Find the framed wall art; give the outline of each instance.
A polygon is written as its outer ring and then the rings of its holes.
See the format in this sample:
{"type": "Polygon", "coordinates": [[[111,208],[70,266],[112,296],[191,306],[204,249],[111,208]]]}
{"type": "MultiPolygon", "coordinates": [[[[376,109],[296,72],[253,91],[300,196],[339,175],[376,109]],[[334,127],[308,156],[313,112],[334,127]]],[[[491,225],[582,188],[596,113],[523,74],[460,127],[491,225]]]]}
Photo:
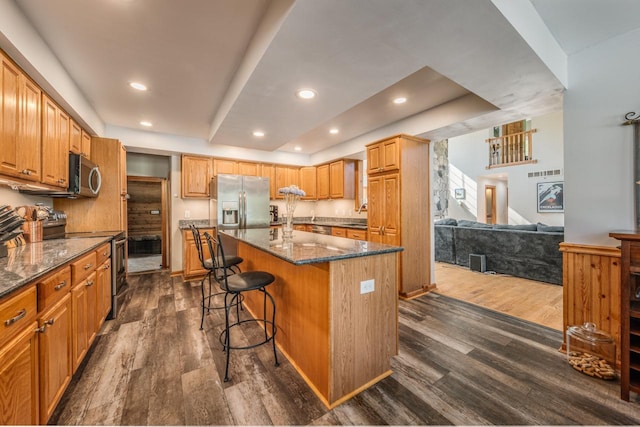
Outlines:
{"type": "Polygon", "coordinates": [[[564,212],[563,191],[564,193],[564,182],[542,182],[537,184],[537,211],[541,213],[552,212],[564,212]]]}
{"type": "Polygon", "coordinates": [[[455,199],[460,200],[466,199],[465,198],[465,189],[463,188],[456,188],[455,191],[455,199]]]}

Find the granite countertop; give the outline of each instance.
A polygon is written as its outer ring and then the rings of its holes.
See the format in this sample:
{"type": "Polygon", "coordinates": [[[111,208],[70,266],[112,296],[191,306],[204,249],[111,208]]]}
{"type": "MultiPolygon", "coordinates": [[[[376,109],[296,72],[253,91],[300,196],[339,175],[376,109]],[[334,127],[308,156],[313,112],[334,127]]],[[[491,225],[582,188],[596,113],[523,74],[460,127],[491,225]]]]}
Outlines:
{"type": "Polygon", "coordinates": [[[35,243],[31,243],[8,250],[8,256],[0,259],[0,298],[15,290],[69,262],[77,257],[86,253],[111,240],[113,237],[92,237],[90,238],[56,239],[35,243]]]}
{"type": "MultiPolygon", "coordinates": [[[[345,218],[318,218],[312,221],[310,217],[301,217],[299,218],[294,218],[293,224],[298,224],[313,225],[339,227],[356,229],[367,230],[367,225],[366,220],[351,219],[345,218]]],[[[195,219],[191,220],[179,220],[178,228],[181,230],[188,230],[192,224],[199,228],[212,228],[217,227],[217,223],[213,223],[208,219],[195,219]]],[[[283,220],[269,224],[272,226],[278,226],[283,224],[283,220]]]]}
{"type": "Polygon", "coordinates": [[[231,230],[220,231],[221,233],[232,237],[284,260],[297,265],[327,262],[343,259],[397,252],[403,251],[402,247],[387,245],[364,241],[300,231],[293,231],[293,238],[291,242],[283,242],[281,229],[261,228],[259,229],[231,230]]]}
{"type": "Polygon", "coordinates": [[[179,224],[178,226],[180,230],[189,230],[191,224],[195,225],[198,228],[213,228],[217,227],[217,224],[213,223],[208,219],[196,219],[192,220],[179,220],[179,224]]]}

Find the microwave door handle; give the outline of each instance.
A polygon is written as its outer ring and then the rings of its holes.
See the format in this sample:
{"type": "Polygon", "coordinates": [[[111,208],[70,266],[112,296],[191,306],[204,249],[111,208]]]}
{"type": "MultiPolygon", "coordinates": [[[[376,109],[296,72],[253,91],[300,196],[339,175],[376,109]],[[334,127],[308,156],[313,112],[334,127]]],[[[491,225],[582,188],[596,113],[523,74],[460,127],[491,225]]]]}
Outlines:
{"type": "Polygon", "coordinates": [[[88,180],[88,184],[90,191],[94,194],[98,194],[102,185],[101,174],[98,168],[99,167],[93,167],[89,173],[88,180]],[[96,188],[93,188],[92,182],[92,178],[95,174],[97,179],[97,184],[96,188]]]}

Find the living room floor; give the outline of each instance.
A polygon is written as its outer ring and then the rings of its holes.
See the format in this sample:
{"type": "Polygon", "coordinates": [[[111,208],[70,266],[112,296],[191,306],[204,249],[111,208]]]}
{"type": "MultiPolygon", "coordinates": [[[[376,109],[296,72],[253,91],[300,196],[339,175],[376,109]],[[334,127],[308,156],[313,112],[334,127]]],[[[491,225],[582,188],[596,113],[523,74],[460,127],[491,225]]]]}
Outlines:
{"type": "Polygon", "coordinates": [[[435,279],[437,288],[434,292],[529,321],[558,330],[562,330],[563,290],[562,286],[539,282],[501,274],[489,274],[471,271],[467,268],[447,263],[435,262],[435,279]]]}

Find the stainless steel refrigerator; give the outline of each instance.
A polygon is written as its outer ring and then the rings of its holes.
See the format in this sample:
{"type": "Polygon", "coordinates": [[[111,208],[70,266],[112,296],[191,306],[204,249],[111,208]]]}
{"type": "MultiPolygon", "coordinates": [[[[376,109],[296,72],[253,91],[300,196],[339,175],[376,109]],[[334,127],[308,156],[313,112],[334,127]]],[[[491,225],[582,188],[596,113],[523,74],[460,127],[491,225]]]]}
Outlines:
{"type": "Polygon", "coordinates": [[[250,228],[256,228],[269,227],[270,221],[269,201],[270,195],[269,179],[265,177],[259,177],[223,174],[219,174],[211,180],[211,204],[210,208],[211,220],[218,224],[219,229],[250,228]]]}

